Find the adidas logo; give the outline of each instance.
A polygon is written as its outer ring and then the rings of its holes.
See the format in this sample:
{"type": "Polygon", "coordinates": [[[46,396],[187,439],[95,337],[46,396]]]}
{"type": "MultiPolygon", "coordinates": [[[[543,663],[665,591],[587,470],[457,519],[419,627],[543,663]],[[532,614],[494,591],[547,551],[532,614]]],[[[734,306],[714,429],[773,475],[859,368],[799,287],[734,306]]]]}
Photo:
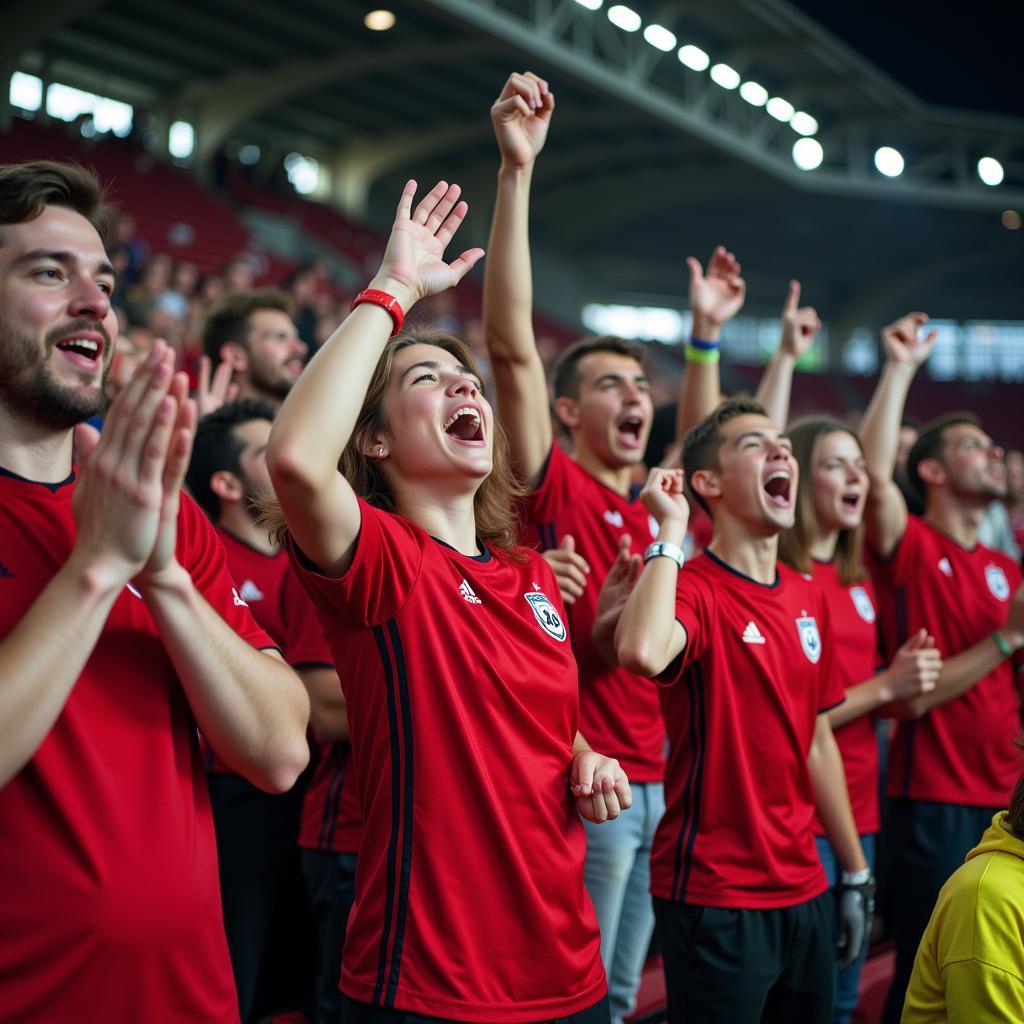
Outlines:
{"type": "Polygon", "coordinates": [[[624,520],[620,511],[616,510],[606,510],[604,513],[604,517],[607,522],[616,527],[622,527],[624,524],[624,520]]]}
{"type": "Polygon", "coordinates": [[[0,578],[15,578],[15,574],[8,569],[3,563],[0,563],[0,578]]]}
{"type": "Polygon", "coordinates": [[[938,563],[938,567],[941,572],[948,577],[953,577],[953,569],[947,557],[942,557],[938,563]]]}
{"type": "Polygon", "coordinates": [[[468,582],[464,577],[459,587],[459,593],[467,603],[480,605],[483,602],[477,596],[468,582]]]}
{"type": "Polygon", "coordinates": [[[742,637],[743,642],[750,644],[766,644],[766,639],[761,633],[753,621],[749,621],[743,632],[742,637]]]}
{"type": "Polygon", "coordinates": [[[243,583],[238,593],[242,600],[248,603],[263,600],[265,595],[252,580],[246,579],[243,583]]]}

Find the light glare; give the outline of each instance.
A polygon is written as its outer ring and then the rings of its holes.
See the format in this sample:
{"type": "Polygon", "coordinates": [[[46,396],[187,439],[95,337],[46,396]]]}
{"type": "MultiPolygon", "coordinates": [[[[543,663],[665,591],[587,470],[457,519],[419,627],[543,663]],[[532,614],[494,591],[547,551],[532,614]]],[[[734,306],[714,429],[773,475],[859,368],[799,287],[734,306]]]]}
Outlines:
{"type": "Polygon", "coordinates": [[[803,111],[796,111],[790,120],[790,126],[799,134],[805,136],[811,136],[817,133],[819,126],[817,120],[809,114],[803,111]]]}
{"type": "Polygon", "coordinates": [[[766,103],[766,109],[770,116],[783,123],[788,123],[795,114],[795,108],[790,102],[781,97],[773,97],[766,103]]]}
{"type": "Polygon", "coordinates": [[[1004,170],[1002,164],[994,158],[990,157],[983,157],[978,161],[977,168],[977,172],[980,179],[986,186],[995,187],[1002,183],[1004,176],[1004,170]]]}
{"type": "Polygon", "coordinates": [[[195,136],[193,124],[183,121],[175,121],[170,126],[168,136],[168,150],[171,156],[178,159],[184,159],[190,156],[194,150],[195,136]]]}
{"type": "Polygon", "coordinates": [[[675,48],[677,41],[676,37],[669,29],[657,24],[651,24],[644,29],[644,39],[652,46],[664,52],[668,52],[675,48]]]}
{"type": "Polygon", "coordinates": [[[795,142],[792,151],[792,157],[799,170],[810,171],[819,167],[823,161],[823,149],[820,143],[812,138],[801,138],[795,142]]]}
{"type": "Polygon", "coordinates": [[[905,164],[902,155],[895,149],[891,147],[879,147],[874,156],[874,163],[877,170],[882,174],[888,177],[894,178],[902,174],[905,164]]]}
{"type": "Polygon", "coordinates": [[[9,101],[11,106],[27,111],[36,111],[41,107],[43,92],[42,80],[38,77],[21,72],[14,72],[10,78],[9,101]]]}
{"type": "Polygon", "coordinates": [[[630,8],[624,5],[614,5],[608,9],[607,15],[609,20],[615,25],[624,31],[629,32],[636,32],[641,26],[642,20],[639,14],[630,8]]]}
{"type": "Polygon", "coordinates": [[[710,72],[710,76],[715,83],[724,89],[731,90],[737,88],[741,79],[739,74],[735,69],[725,63],[720,63],[713,66],[710,72]]]}
{"type": "Polygon", "coordinates": [[[285,158],[284,163],[288,179],[298,193],[305,195],[313,193],[317,188],[319,181],[319,163],[314,159],[293,151],[285,158]]]}
{"type": "Polygon", "coordinates": [[[747,81],[741,85],[739,93],[744,100],[755,107],[759,107],[764,106],[768,98],[768,92],[763,86],[754,81],[747,81]]]}
{"type": "Polygon", "coordinates": [[[603,0],[575,0],[579,5],[589,10],[594,11],[599,10],[603,4],[603,0]]]}
{"type": "Polygon", "coordinates": [[[699,72],[706,70],[710,64],[710,58],[708,54],[698,47],[692,44],[687,44],[680,48],[678,52],[678,58],[682,64],[692,70],[699,72]]]}
{"type": "Polygon", "coordinates": [[[391,29],[395,25],[396,17],[392,11],[384,9],[370,10],[364,17],[364,26],[371,31],[386,31],[391,29]]]}

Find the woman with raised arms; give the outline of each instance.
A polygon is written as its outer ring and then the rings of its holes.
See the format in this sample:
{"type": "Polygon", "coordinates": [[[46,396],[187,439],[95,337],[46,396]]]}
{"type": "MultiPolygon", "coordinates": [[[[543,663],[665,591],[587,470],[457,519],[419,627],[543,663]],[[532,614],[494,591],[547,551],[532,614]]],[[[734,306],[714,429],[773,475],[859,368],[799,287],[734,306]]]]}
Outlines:
{"type": "Polygon", "coordinates": [[[414,183],[404,189],[380,271],[296,384],[280,410],[270,441],[267,460],[282,515],[277,528],[314,602],[344,684],[364,832],[358,863],[356,901],[348,925],[340,986],[346,998],[345,1021],[400,1021],[424,1016],[463,1021],[528,1022],[568,1018],[588,1024],[609,1019],[596,920],[583,886],[585,840],[579,814],[594,822],[613,818],[631,803],[628,783],[617,762],[593,753],[577,732],[578,687],[557,581],[540,554],[513,546],[515,488],[508,470],[505,439],[498,432],[467,345],[448,335],[397,333],[414,302],[454,286],[484,254],[472,248],[446,265],[442,254],[468,211],[458,186],[440,182],[413,210],[414,183]]]}

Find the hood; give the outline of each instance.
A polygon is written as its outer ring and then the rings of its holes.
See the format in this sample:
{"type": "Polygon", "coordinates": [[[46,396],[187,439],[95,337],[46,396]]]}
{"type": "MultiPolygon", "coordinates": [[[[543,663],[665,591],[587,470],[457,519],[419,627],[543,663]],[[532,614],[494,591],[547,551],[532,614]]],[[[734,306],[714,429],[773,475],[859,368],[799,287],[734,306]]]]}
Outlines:
{"type": "Polygon", "coordinates": [[[991,824],[982,837],[980,843],[967,854],[966,860],[970,860],[983,854],[1000,852],[1013,855],[1024,860],[1024,839],[1019,838],[1010,831],[1005,823],[1005,812],[999,811],[993,818],[991,824]]]}

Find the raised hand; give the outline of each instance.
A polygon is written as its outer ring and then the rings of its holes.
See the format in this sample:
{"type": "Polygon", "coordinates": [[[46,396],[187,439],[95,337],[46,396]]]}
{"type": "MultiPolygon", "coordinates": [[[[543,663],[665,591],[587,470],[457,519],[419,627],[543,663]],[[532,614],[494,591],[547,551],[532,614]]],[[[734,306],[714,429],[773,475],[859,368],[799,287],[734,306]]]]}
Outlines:
{"type": "Polygon", "coordinates": [[[545,551],[542,556],[554,571],[563,600],[568,605],[573,604],[582,594],[587,584],[587,575],[590,571],[590,565],[575,551],[575,539],[570,535],[566,535],[561,541],[558,548],[545,551]]]}
{"type": "Polygon", "coordinates": [[[644,506],[655,518],[660,526],[671,520],[680,522],[685,530],[689,517],[689,505],[684,495],[683,482],[683,471],[679,469],[664,469],[656,467],[650,471],[648,478],[640,494],[640,499],[644,506]]]}
{"type": "Polygon", "coordinates": [[[809,306],[799,307],[801,288],[800,281],[790,280],[788,296],[782,312],[782,330],[780,350],[798,359],[810,346],[822,325],[815,308],[809,306]]]}
{"type": "Polygon", "coordinates": [[[216,370],[212,373],[212,361],[205,354],[199,357],[198,378],[195,399],[197,406],[197,416],[201,418],[217,410],[237,397],[239,389],[238,385],[232,383],[233,366],[228,362],[222,360],[216,370]]]}
{"type": "Polygon", "coordinates": [[[593,823],[602,823],[616,818],[622,810],[628,809],[632,804],[631,790],[626,775],[616,759],[606,757],[591,750],[581,750],[574,755],[571,770],[570,788],[576,800],[578,811],[584,819],[593,823]]]}
{"type": "Polygon", "coordinates": [[[606,664],[614,667],[617,663],[614,641],[616,629],[626,603],[640,576],[643,566],[640,556],[631,553],[631,535],[625,534],[621,537],[616,559],[610,569],[599,594],[596,613],[591,633],[592,640],[599,654],[606,664]]]}
{"type": "Polygon", "coordinates": [[[741,266],[733,253],[729,252],[721,245],[714,250],[705,274],[699,261],[691,256],[686,260],[690,273],[689,299],[693,320],[693,335],[703,340],[710,341],[717,340],[722,327],[739,312],[745,300],[746,284],[741,275],[741,266]]]}
{"type": "Polygon", "coordinates": [[[911,312],[882,329],[882,339],[886,357],[890,363],[904,365],[916,370],[928,359],[935,342],[938,332],[933,328],[926,337],[921,338],[921,330],[930,318],[924,312],[911,312]]]}
{"type": "Polygon", "coordinates": [[[935,688],[943,664],[940,652],[936,649],[934,639],[923,627],[900,647],[884,675],[888,700],[910,700],[935,688]]]}
{"type": "Polygon", "coordinates": [[[554,99],[547,82],[531,72],[511,74],[491,109],[491,117],[503,163],[521,169],[531,165],[544,146],[554,106],[554,99]]]}
{"type": "Polygon", "coordinates": [[[393,293],[406,311],[419,299],[442,292],[457,284],[485,252],[480,248],[469,249],[446,265],[443,259],[444,251],[464,219],[469,205],[459,199],[461,187],[441,181],[422,199],[413,212],[412,203],[417,187],[413,179],[406,184],[399,202],[396,217],[380,269],[371,286],[393,293]]]}
{"type": "Polygon", "coordinates": [[[83,432],[75,434],[79,449],[79,480],[74,494],[73,509],[78,528],[74,556],[99,569],[107,581],[117,584],[131,580],[151,558],[160,531],[164,471],[176,421],[176,400],[169,392],[173,379],[174,352],[159,340],[126,386],[111,405],[102,434],[96,438],[83,432]]]}

